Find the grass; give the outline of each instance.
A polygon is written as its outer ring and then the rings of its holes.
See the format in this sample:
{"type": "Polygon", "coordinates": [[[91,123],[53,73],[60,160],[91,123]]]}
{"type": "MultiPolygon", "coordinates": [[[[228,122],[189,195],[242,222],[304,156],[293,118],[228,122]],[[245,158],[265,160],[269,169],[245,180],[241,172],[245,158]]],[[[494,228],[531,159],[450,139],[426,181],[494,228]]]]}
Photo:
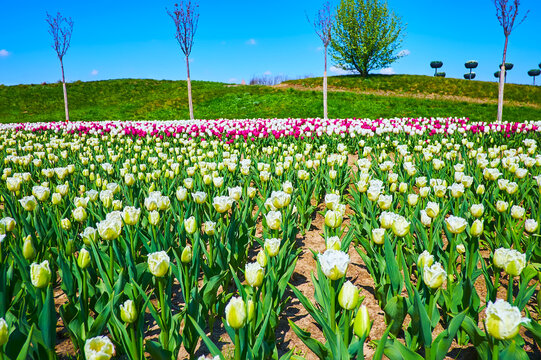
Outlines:
{"type": "MultiPolygon", "coordinates": [[[[471,81],[452,78],[436,78],[431,76],[411,75],[372,75],[365,79],[356,75],[339,76],[329,77],[328,83],[329,87],[349,90],[368,91],[379,91],[392,92],[400,94],[430,94],[463,97],[478,99],[491,99],[496,100],[498,96],[498,82],[471,81]]],[[[505,84],[505,100],[541,105],[541,86],[505,84]]],[[[310,88],[321,87],[321,78],[309,78],[305,79],[287,81],[286,83],[292,85],[299,85],[310,88]]]]}
{"type": "MultiPolygon", "coordinates": [[[[468,117],[474,121],[494,121],[497,107],[493,100],[497,97],[493,94],[496,84],[455,79],[445,79],[421,76],[397,75],[393,76],[371,76],[367,79],[351,76],[330,77],[329,84],[332,90],[340,87],[341,91],[329,92],[329,116],[339,118],[422,117],[468,117]]],[[[71,121],[166,119],[188,119],[186,83],[182,81],[175,81],[139,79],[120,79],[92,82],[76,82],[67,84],[71,121]]],[[[322,116],[322,95],[316,88],[321,82],[321,77],[287,82],[278,87],[256,86],[233,86],[223,83],[196,81],[192,82],[195,118],[213,119],[220,118],[277,118],[292,117],[297,118],[322,116]]],[[[61,83],[38,85],[0,86],[0,122],[12,122],[61,121],[65,118],[61,83]]],[[[506,89],[506,100],[512,100],[511,105],[504,106],[504,119],[516,121],[541,120],[541,87],[507,84],[506,89]]]]}

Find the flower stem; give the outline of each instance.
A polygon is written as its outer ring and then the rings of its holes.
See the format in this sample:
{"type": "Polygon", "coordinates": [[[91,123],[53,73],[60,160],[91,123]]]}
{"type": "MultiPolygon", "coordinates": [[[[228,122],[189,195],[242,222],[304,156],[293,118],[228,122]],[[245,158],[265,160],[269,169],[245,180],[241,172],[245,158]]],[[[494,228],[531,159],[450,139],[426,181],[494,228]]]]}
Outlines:
{"type": "Polygon", "coordinates": [[[366,337],[362,336],[359,340],[361,344],[358,349],[356,359],[359,360],[364,360],[364,343],[366,339],[366,337]]]}
{"type": "Polygon", "coordinates": [[[157,278],[158,286],[160,306],[160,314],[162,322],[162,326],[161,331],[162,331],[161,338],[163,347],[167,349],[168,345],[169,335],[169,330],[168,325],[166,321],[165,306],[165,297],[164,280],[161,278],[157,278]]]}
{"type": "Polygon", "coordinates": [[[130,327],[131,343],[132,357],[136,360],[140,359],[139,358],[138,345],[137,347],[136,338],[135,326],[134,324],[130,324],[129,327],[130,327]]]}
{"type": "Polygon", "coordinates": [[[496,339],[494,339],[494,342],[492,348],[492,360],[498,360],[499,358],[499,345],[496,339]]]}
{"type": "Polygon", "coordinates": [[[236,330],[235,333],[235,360],[239,360],[241,359],[241,355],[240,342],[239,330],[236,330]]]}
{"type": "MultiPolygon", "coordinates": [[[[88,300],[87,287],[86,270],[83,269],[82,274],[82,300],[84,316],[86,319],[89,315],[88,308],[88,300]]],[[[88,334],[88,323],[86,320],[84,323],[85,336],[89,335],[88,334]]]]}
{"type": "Polygon", "coordinates": [[[350,315],[351,311],[347,310],[345,310],[346,321],[344,323],[344,342],[347,347],[349,347],[349,343],[350,325],[351,320],[350,315]]]}
{"type": "Polygon", "coordinates": [[[331,306],[329,315],[329,319],[332,331],[334,332],[336,328],[336,320],[335,322],[336,317],[335,315],[336,297],[334,285],[334,281],[330,279],[330,304],[331,306]]]}
{"type": "Polygon", "coordinates": [[[113,271],[114,273],[114,264],[113,249],[113,245],[112,240],[109,244],[109,248],[110,264],[109,273],[111,286],[113,286],[114,282],[113,271]]]}
{"type": "Polygon", "coordinates": [[[509,275],[508,285],[507,290],[507,302],[511,304],[513,304],[513,286],[514,280],[513,276],[509,275]]]}
{"type": "Polygon", "coordinates": [[[454,274],[454,270],[456,269],[454,265],[454,255],[456,239],[459,235],[453,235],[450,240],[449,245],[449,258],[447,266],[447,272],[448,276],[452,276],[454,274]]]}

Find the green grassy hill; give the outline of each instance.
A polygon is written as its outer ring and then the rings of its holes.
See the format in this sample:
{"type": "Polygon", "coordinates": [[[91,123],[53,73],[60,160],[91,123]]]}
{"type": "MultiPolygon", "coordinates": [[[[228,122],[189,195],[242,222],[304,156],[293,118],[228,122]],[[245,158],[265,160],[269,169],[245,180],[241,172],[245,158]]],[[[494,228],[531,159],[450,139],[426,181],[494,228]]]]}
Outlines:
{"type": "MultiPolygon", "coordinates": [[[[497,83],[404,75],[382,76],[375,75],[365,79],[355,76],[329,77],[329,116],[338,118],[353,117],[373,118],[386,117],[447,117],[451,116],[468,117],[475,121],[494,121],[496,114],[497,83]]],[[[99,120],[186,119],[188,115],[186,85],[185,81],[175,81],[139,79],[120,79],[94,82],[76,82],[67,84],[71,120],[99,120]]],[[[204,119],[231,118],[317,117],[322,115],[321,77],[286,82],[275,87],[261,86],[234,86],[222,83],[197,81],[192,83],[195,117],[204,119]]],[[[63,97],[61,84],[34,85],[0,86],[0,122],[60,121],[64,119],[63,97]]],[[[541,120],[541,87],[507,84],[505,94],[507,103],[504,109],[504,119],[512,121],[541,120]]]]}

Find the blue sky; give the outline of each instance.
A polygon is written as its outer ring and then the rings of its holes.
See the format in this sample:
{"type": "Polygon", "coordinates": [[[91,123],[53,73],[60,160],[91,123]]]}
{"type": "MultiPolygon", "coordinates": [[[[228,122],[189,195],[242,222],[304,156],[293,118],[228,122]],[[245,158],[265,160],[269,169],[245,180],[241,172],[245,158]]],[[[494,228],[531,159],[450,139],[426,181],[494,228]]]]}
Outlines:
{"type": "MultiPolygon", "coordinates": [[[[175,39],[173,25],[164,8],[173,6],[174,1],[43,1],[28,0],[23,3],[5,0],[0,7],[0,84],[55,82],[60,79],[59,61],[51,47],[51,40],[45,20],[46,11],[73,17],[74,28],[71,46],[64,59],[67,81],[80,80],[84,81],[122,78],[185,79],[186,74],[183,56],[175,39]]],[[[308,75],[320,76],[323,69],[323,54],[320,41],[307,21],[305,14],[313,15],[323,2],[319,0],[231,1],[200,0],[200,20],[191,57],[191,79],[230,82],[249,81],[253,75],[285,75],[292,78],[308,75]]],[[[462,78],[465,71],[464,62],[473,59],[480,63],[476,72],[479,80],[494,81],[493,74],[501,60],[504,41],[503,32],[496,18],[493,0],[473,0],[468,1],[388,0],[389,5],[407,24],[406,35],[402,48],[408,55],[384,71],[388,73],[431,75],[430,60],[442,60],[448,77],[462,78]]],[[[529,18],[511,34],[508,50],[508,62],[513,62],[516,67],[508,74],[508,82],[532,84],[527,72],[541,63],[541,40],[539,36],[541,17],[541,0],[522,0],[522,12],[530,9],[529,18]]],[[[338,74],[333,67],[329,74],[338,74]]]]}

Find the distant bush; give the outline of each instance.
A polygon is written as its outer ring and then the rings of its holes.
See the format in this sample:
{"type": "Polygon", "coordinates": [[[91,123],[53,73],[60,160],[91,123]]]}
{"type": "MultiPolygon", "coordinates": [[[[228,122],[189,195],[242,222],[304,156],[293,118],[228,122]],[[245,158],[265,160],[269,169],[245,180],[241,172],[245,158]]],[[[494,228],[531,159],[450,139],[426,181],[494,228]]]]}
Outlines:
{"type": "Polygon", "coordinates": [[[438,77],[444,77],[445,79],[446,75],[446,72],[436,72],[435,76],[438,77]]]}
{"type": "MultiPolygon", "coordinates": [[[[508,71],[513,69],[514,65],[513,63],[505,63],[505,70],[508,71]]],[[[501,68],[502,63],[501,65],[500,63],[499,68],[501,68]]]]}
{"type": "Polygon", "coordinates": [[[438,76],[437,73],[437,69],[441,68],[443,66],[443,62],[441,61],[432,61],[430,64],[431,68],[435,69],[434,76],[438,76]]]}
{"type": "Polygon", "coordinates": [[[465,67],[468,69],[473,69],[477,68],[478,64],[478,62],[474,60],[470,60],[465,63],[465,67]]]}
{"type": "Polygon", "coordinates": [[[471,80],[475,79],[476,75],[476,73],[474,72],[470,72],[472,73],[467,73],[463,75],[465,80],[471,80]]]}
{"type": "Polygon", "coordinates": [[[535,85],[535,77],[540,75],[541,74],[541,70],[539,69],[532,69],[528,71],[528,75],[533,77],[533,85],[535,85]]]}

